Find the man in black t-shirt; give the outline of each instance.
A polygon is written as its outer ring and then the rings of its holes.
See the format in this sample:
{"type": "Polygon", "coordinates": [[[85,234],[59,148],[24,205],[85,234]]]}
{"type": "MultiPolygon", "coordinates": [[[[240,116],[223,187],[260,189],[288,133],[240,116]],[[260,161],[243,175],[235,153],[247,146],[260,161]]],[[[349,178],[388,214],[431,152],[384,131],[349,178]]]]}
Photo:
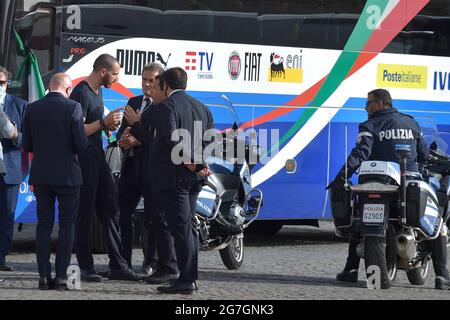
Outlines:
{"type": "Polygon", "coordinates": [[[82,171],[83,183],[80,194],[80,203],[76,226],[76,254],[81,273],[81,279],[85,281],[100,282],[102,278],[95,271],[93,258],[90,249],[90,234],[95,212],[97,213],[103,226],[106,237],[110,262],[109,279],[122,280],[136,280],[140,279],[128,266],[121,254],[121,241],[118,229],[119,210],[117,201],[118,195],[117,188],[110,169],[106,161],[102,140],[102,131],[115,131],[120,125],[122,117],[121,108],[110,112],[104,119],[104,106],[101,87],[110,88],[114,82],[118,81],[118,75],[121,67],[115,58],[107,54],[98,56],[94,64],[92,73],[83,81],[75,87],[70,97],[81,104],[85,123],[85,129],[89,142],[89,146],[79,158],[82,171]]]}

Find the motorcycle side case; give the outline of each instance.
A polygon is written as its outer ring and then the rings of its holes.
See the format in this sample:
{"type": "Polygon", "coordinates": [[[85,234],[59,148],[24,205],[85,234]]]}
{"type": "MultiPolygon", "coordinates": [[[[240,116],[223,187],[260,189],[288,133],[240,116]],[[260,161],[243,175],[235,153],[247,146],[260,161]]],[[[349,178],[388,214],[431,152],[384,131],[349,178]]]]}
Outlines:
{"type": "Polygon", "coordinates": [[[340,186],[331,188],[330,193],[330,202],[331,210],[334,221],[336,228],[348,227],[351,223],[351,216],[352,212],[350,204],[351,202],[351,191],[346,189],[342,186],[340,186]]]}
{"type": "Polygon", "coordinates": [[[442,209],[439,211],[439,202],[435,192],[428,184],[423,181],[409,181],[406,191],[407,201],[407,222],[410,226],[419,228],[430,237],[435,236],[438,231],[439,233],[439,228],[442,215],[442,209]]]}

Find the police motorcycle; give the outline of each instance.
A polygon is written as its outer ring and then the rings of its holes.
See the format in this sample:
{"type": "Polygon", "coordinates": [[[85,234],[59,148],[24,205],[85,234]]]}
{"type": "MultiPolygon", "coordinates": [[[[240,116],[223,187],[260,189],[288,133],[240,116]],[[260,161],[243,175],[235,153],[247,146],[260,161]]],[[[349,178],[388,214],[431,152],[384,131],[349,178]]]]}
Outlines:
{"type": "MultiPolygon", "coordinates": [[[[411,151],[409,145],[396,145],[396,151],[400,164],[392,162],[376,161],[366,161],[361,164],[358,174],[358,184],[354,185],[347,184],[343,187],[333,188],[331,192],[331,207],[337,233],[342,235],[351,232],[359,233],[362,239],[357,249],[358,256],[364,260],[368,280],[378,268],[381,282],[381,288],[386,289],[390,287],[395,280],[398,270],[404,270],[410,283],[414,285],[421,285],[425,283],[428,273],[431,256],[430,240],[436,239],[442,233],[446,232],[445,224],[448,219],[450,192],[450,179],[447,175],[440,187],[434,189],[431,182],[436,180],[433,171],[436,165],[432,160],[426,165],[425,178],[419,174],[406,172],[406,159],[411,151]]],[[[436,134],[430,138],[442,141],[436,134]]]]}
{"type": "Polygon", "coordinates": [[[205,160],[213,174],[207,178],[197,200],[196,220],[199,236],[200,250],[205,251],[218,250],[225,266],[230,270],[239,269],[243,263],[244,251],[244,230],[258,217],[263,201],[263,193],[258,189],[251,187],[251,172],[261,153],[261,148],[250,139],[246,139],[243,135],[239,134],[238,127],[239,119],[233,106],[226,96],[222,96],[220,100],[214,99],[208,104],[208,98],[204,100],[212,112],[216,123],[225,123],[229,118],[232,122],[231,131],[229,122],[225,127],[216,137],[216,148],[212,155],[205,160]],[[237,234],[230,234],[230,229],[227,224],[238,225],[241,231],[237,234]]]}

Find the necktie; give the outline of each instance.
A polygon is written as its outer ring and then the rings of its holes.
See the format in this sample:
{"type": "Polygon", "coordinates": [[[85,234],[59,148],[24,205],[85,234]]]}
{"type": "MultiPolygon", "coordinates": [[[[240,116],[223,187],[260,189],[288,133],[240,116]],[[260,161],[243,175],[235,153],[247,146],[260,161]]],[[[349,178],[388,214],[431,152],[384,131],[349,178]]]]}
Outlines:
{"type": "Polygon", "coordinates": [[[145,106],[142,108],[141,109],[140,115],[141,114],[150,106],[152,102],[151,102],[150,98],[146,98],[144,99],[145,103],[145,106]]]}

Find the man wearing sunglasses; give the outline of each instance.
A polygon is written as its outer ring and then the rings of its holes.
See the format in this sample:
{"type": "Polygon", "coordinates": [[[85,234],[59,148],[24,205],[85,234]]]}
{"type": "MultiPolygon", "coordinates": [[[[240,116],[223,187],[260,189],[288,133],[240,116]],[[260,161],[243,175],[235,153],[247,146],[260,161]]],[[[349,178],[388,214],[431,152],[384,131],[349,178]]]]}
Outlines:
{"type": "MultiPolygon", "coordinates": [[[[407,159],[407,172],[418,172],[418,163],[425,163],[428,159],[429,151],[422,137],[421,128],[412,116],[406,115],[399,112],[392,106],[392,99],[388,91],[384,89],[377,89],[368,93],[368,97],[365,108],[368,114],[368,120],[360,124],[358,137],[356,145],[347,159],[347,164],[342,167],[335,179],[327,188],[344,185],[346,180],[350,178],[363,162],[372,160],[398,162],[399,160],[395,152],[395,146],[399,144],[407,144],[411,146],[411,154],[407,159]]],[[[435,283],[435,288],[441,290],[450,289],[450,277],[446,266],[447,260],[447,238],[441,235],[431,242],[432,259],[436,276],[435,283]]],[[[344,270],[337,275],[337,280],[348,282],[357,282],[359,265],[360,260],[356,251],[360,238],[356,233],[350,236],[348,257],[344,270]]]]}
{"type": "Polygon", "coordinates": [[[0,110],[3,110],[11,123],[15,126],[14,131],[15,133],[10,140],[0,135],[3,152],[6,174],[0,177],[0,271],[13,271],[12,267],[6,264],[5,257],[10,251],[12,243],[15,213],[19,191],[19,186],[23,179],[21,150],[22,138],[22,121],[26,108],[27,102],[11,95],[7,94],[8,80],[9,73],[6,68],[0,66],[0,110]]]}

